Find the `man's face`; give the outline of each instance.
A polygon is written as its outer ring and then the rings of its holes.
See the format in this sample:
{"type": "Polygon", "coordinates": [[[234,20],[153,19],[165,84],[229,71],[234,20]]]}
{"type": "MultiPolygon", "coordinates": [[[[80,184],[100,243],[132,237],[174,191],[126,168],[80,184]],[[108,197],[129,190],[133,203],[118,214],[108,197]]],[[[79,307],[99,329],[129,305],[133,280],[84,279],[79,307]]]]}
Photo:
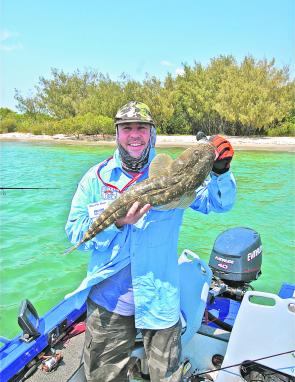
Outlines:
{"type": "Polygon", "coordinates": [[[139,158],[146,147],[148,146],[150,137],[150,125],[143,123],[131,122],[133,123],[118,124],[118,141],[121,145],[129,154],[131,156],[135,158],[139,158]]]}

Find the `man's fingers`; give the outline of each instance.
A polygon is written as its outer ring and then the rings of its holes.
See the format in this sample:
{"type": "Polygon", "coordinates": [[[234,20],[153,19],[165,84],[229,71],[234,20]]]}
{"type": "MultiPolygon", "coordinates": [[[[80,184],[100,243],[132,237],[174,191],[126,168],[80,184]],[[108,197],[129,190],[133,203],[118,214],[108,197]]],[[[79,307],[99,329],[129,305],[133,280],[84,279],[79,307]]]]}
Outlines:
{"type": "Polygon", "coordinates": [[[141,216],[147,212],[151,207],[151,205],[149,204],[144,205],[141,209],[140,206],[139,202],[135,202],[129,210],[127,214],[128,217],[132,217],[136,215],[140,215],[141,216]]]}
{"type": "Polygon", "coordinates": [[[144,205],[142,208],[141,208],[139,212],[142,217],[151,207],[151,205],[149,204],[144,205]]]}
{"type": "Polygon", "coordinates": [[[131,207],[124,218],[118,219],[116,222],[117,227],[121,227],[126,224],[134,224],[151,208],[151,204],[147,204],[140,208],[140,204],[139,202],[135,202],[131,207]]]}
{"type": "Polygon", "coordinates": [[[131,217],[135,215],[137,211],[139,206],[139,202],[136,201],[131,207],[127,213],[126,217],[127,215],[127,217],[131,217]]]}

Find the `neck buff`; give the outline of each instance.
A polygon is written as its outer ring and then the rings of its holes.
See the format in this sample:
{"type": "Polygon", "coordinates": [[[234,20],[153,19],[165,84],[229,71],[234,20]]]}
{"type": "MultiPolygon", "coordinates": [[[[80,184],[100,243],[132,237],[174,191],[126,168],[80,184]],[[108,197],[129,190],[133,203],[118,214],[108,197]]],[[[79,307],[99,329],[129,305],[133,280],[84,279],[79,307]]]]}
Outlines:
{"type": "Polygon", "coordinates": [[[129,155],[129,153],[123,148],[119,142],[118,137],[118,130],[116,127],[116,140],[120,156],[122,163],[122,168],[127,171],[138,172],[140,172],[143,168],[148,162],[150,149],[155,146],[156,138],[156,131],[155,127],[151,124],[150,137],[149,142],[147,146],[144,150],[139,158],[135,158],[129,155]]]}

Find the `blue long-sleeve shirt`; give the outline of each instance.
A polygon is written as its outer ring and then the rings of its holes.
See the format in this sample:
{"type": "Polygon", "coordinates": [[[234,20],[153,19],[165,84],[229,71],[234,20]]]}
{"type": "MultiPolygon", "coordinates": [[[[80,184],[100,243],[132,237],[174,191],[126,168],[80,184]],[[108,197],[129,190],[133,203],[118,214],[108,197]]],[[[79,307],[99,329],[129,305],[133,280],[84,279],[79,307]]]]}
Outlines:
{"type": "MultiPolygon", "coordinates": [[[[150,209],[135,225],[126,225],[119,229],[113,224],[109,227],[81,246],[80,249],[92,251],[86,278],[74,292],[78,302],[85,298],[92,286],[113,275],[130,264],[135,307],[135,323],[138,328],[160,329],[170,327],[178,321],[180,309],[179,294],[179,283],[177,247],[180,227],[182,223],[184,209],[176,209],[161,211],[150,209]]],[[[131,177],[122,170],[118,151],[116,151],[113,158],[90,169],[81,180],[73,199],[70,213],[66,226],[66,231],[71,242],[75,244],[81,239],[91,224],[95,215],[95,211],[116,197],[116,192],[123,189],[130,181],[131,177]]],[[[212,173],[204,185],[196,190],[196,198],[190,207],[199,212],[203,213],[228,211],[233,205],[235,199],[236,189],[235,181],[231,171],[218,176],[212,173]]],[[[148,172],[144,170],[142,176],[136,181],[142,181],[148,176],[148,172]]],[[[150,153],[148,166],[155,154],[153,148],[150,153]]]]}

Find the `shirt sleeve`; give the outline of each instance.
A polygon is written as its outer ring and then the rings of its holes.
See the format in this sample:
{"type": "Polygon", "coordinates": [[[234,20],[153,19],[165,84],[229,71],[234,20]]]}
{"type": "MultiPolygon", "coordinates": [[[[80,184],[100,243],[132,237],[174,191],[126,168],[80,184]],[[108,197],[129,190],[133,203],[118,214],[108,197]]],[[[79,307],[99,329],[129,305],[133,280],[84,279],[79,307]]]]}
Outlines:
{"type": "Polygon", "coordinates": [[[236,193],[236,183],[233,174],[229,171],[225,173],[218,176],[212,172],[209,179],[205,181],[205,183],[196,190],[196,197],[195,201],[191,204],[191,208],[199,212],[206,214],[210,213],[211,211],[219,213],[225,212],[230,210],[233,206],[235,201],[236,193]]]}
{"type": "MultiPolygon", "coordinates": [[[[97,184],[98,180],[93,178],[89,172],[81,179],[73,198],[69,215],[65,228],[66,233],[70,241],[73,245],[77,244],[83,237],[91,225],[93,221],[89,216],[88,205],[94,202],[97,202],[101,200],[99,189],[100,188],[97,184]]],[[[104,251],[109,247],[116,236],[124,231],[124,227],[120,229],[113,224],[98,234],[92,239],[78,247],[81,250],[91,250],[95,249],[99,251],[104,251]]]]}

